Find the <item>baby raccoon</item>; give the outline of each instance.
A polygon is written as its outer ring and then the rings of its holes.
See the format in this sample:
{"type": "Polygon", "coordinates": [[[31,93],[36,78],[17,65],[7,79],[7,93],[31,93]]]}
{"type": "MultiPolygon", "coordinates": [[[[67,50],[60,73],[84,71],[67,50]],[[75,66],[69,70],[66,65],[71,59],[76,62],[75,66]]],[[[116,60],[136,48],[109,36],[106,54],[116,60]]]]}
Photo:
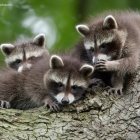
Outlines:
{"type": "Polygon", "coordinates": [[[123,12],[118,12],[120,11],[116,12],[105,13],[95,18],[88,24],[81,24],[76,26],[77,31],[83,36],[81,43],[77,45],[76,52],[80,54],[78,54],[81,60],[88,60],[88,62],[94,65],[95,65],[95,70],[102,73],[107,74],[104,72],[107,72],[111,74],[111,84],[112,88],[108,92],[119,94],[121,94],[124,86],[124,79],[127,74],[133,74],[137,69],[139,65],[139,54],[140,46],[139,48],[140,40],[140,14],[136,12],[129,11],[123,12]]]}
{"type": "Polygon", "coordinates": [[[19,72],[21,72],[26,69],[30,69],[35,62],[39,59],[43,57],[47,54],[48,56],[48,52],[46,48],[45,47],[45,35],[43,34],[39,34],[31,41],[20,41],[14,44],[1,44],[1,46],[0,46],[2,51],[5,56],[5,61],[8,66],[18,71],[19,72]]]}
{"type": "Polygon", "coordinates": [[[92,66],[87,64],[83,65],[77,60],[69,56],[63,56],[61,57],[56,55],[52,55],[50,59],[50,60],[49,64],[43,61],[39,64],[31,71],[27,78],[28,83],[27,81],[25,84],[25,88],[27,93],[33,101],[39,104],[43,104],[48,106],[52,109],[54,110],[58,110],[59,108],[59,104],[64,105],[72,104],[74,102],[82,98],[84,94],[85,94],[87,89],[88,77],[92,74],[94,70],[92,66]]]}
{"type": "Polygon", "coordinates": [[[9,108],[11,107],[21,109],[27,109],[32,108],[31,102],[32,104],[33,102],[34,107],[43,106],[41,105],[49,106],[50,109],[58,111],[60,108],[59,104],[64,105],[71,104],[76,101],[82,98],[85,93],[86,93],[88,82],[88,78],[93,72],[94,68],[91,66],[87,64],[82,65],[80,62],[68,56],[64,56],[60,57],[56,55],[52,55],[48,62],[46,59],[42,59],[37,63],[33,66],[31,71],[27,72],[27,74],[19,73],[18,72],[11,69],[10,69],[6,71],[1,71],[0,74],[0,106],[2,107],[9,108]],[[27,106],[27,100],[29,104],[28,107],[24,105],[26,104],[27,106]]]}

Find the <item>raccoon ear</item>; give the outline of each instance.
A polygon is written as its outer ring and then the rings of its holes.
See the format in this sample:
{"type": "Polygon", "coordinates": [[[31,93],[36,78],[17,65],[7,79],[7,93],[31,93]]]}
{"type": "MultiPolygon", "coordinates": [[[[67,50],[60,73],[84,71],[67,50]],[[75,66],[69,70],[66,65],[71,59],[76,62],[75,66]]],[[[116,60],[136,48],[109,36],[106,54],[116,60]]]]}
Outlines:
{"type": "Polygon", "coordinates": [[[80,69],[80,73],[83,75],[87,77],[91,75],[94,71],[94,67],[90,65],[86,64],[84,64],[80,69]]]}
{"type": "Polygon", "coordinates": [[[54,69],[59,68],[64,66],[63,60],[61,59],[62,58],[56,55],[52,55],[50,59],[50,68],[54,69]]]}
{"type": "Polygon", "coordinates": [[[43,33],[39,34],[33,39],[33,43],[38,46],[40,47],[44,47],[45,45],[45,34],[41,34],[43,33]]]}
{"type": "Polygon", "coordinates": [[[115,18],[111,15],[107,15],[109,16],[105,17],[103,24],[103,27],[109,29],[117,29],[118,27],[118,25],[115,18]]]}
{"type": "Polygon", "coordinates": [[[77,24],[76,29],[80,35],[82,35],[84,38],[88,33],[89,35],[89,31],[90,31],[88,26],[86,25],[84,25],[80,24],[82,25],[78,25],[77,24]]]}
{"type": "Polygon", "coordinates": [[[0,46],[2,53],[6,56],[10,55],[14,49],[16,47],[14,45],[10,44],[1,44],[0,46]]]}

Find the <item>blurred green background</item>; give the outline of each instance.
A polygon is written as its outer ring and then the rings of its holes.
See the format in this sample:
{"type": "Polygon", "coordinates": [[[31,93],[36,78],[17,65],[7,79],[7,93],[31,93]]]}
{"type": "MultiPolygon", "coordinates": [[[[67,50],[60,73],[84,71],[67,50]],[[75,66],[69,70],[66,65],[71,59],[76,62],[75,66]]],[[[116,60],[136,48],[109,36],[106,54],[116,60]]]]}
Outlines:
{"type": "MultiPolygon", "coordinates": [[[[139,10],[140,6],[140,0],[41,0],[0,0],[0,43],[10,43],[15,41],[16,39],[24,37],[29,37],[29,38],[33,37],[39,33],[45,33],[47,38],[47,47],[52,51],[61,51],[68,48],[72,47],[76,42],[78,40],[79,36],[75,29],[75,25],[86,20],[89,17],[105,10],[116,9],[132,9],[139,10]]],[[[0,52],[0,64],[3,64],[3,56],[0,52]]]]}

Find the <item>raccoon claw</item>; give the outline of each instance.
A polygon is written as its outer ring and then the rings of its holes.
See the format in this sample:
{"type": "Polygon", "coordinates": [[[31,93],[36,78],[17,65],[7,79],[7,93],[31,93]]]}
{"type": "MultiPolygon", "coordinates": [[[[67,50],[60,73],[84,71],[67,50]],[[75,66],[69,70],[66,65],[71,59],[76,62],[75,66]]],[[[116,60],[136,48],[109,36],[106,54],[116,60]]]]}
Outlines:
{"type": "Polygon", "coordinates": [[[49,106],[50,110],[53,111],[58,111],[56,112],[60,111],[60,106],[58,104],[54,104],[54,105],[49,106]]]}
{"type": "Polygon", "coordinates": [[[122,96],[121,95],[123,94],[122,89],[122,88],[111,88],[108,90],[109,94],[118,95],[122,96]]]}
{"type": "Polygon", "coordinates": [[[54,102],[47,103],[47,105],[44,105],[48,107],[49,107],[50,111],[58,111],[56,112],[60,111],[60,107],[59,104],[54,101],[54,102]]]}
{"type": "Polygon", "coordinates": [[[106,61],[105,60],[101,60],[97,62],[95,66],[95,69],[101,71],[106,71],[107,70],[106,65],[106,61]]]}
{"type": "Polygon", "coordinates": [[[104,82],[100,79],[95,78],[93,79],[89,82],[89,86],[88,87],[89,89],[93,89],[97,87],[97,88],[100,87],[104,87],[104,82]]]}
{"type": "Polygon", "coordinates": [[[0,100],[0,107],[3,108],[8,108],[6,109],[10,108],[10,103],[8,101],[0,100]]]}

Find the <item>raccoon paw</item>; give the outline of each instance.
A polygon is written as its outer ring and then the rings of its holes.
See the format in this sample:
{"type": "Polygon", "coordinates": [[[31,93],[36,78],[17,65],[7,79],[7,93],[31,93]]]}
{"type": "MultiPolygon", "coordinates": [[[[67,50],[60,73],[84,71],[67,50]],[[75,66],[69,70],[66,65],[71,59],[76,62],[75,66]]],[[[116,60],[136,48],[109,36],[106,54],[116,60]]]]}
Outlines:
{"type": "Polygon", "coordinates": [[[58,111],[56,112],[60,111],[60,106],[57,102],[53,101],[51,101],[46,104],[44,105],[47,106],[50,110],[51,111],[58,111]]]}
{"type": "Polygon", "coordinates": [[[109,94],[117,96],[118,94],[119,96],[123,94],[122,88],[111,88],[108,90],[109,94]]]}
{"type": "Polygon", "coordinates": [[[106,60],[101,60],[97,62],[95,66],[95,69],[99,71],[107,71],[106,61],[107,62],[106,60]]]}
{"type": "Polygon", "coordinates": [[[8,108],[6,109],[10,108],[10,103],[8,101],[0,100],[0,107],[3,108],[8,108]]]}
{"type": "Polygon", "coordinates": [[[88,88],[91,89],[97,88],[100,87],[104,87],[105,85],[105,84],[101,79],[93,78],[93,79],[89,81],[89,84],[88,88]]]}

